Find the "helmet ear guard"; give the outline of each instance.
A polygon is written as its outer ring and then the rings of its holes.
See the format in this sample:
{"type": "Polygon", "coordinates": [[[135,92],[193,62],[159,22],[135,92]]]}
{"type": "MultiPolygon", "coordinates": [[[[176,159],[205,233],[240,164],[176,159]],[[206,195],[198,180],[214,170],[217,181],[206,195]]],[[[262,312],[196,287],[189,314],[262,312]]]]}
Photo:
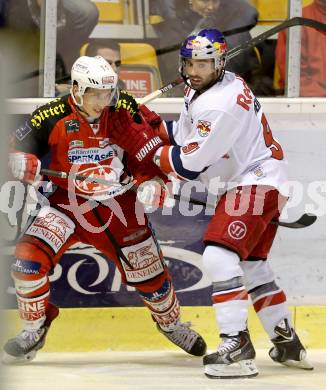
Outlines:
{"type": "Polygon", "coordinates": [[[211,28],[209,29],[203,29],[198,32],[191,33],[183,43],[180,49],[180,59],[179,72],[184,81],[188,85],[186,74],[184,72],[184,61],[187,59],[213,59],[215,70],[219,71],[219,76],[218,81],[222,80],[224,75],[226,62],[227,46],[226,41],[222,33],[216,29],[211,28]]]}
{"type": "Polygon", "coordinates": [[[75,104],[80,107],[83,106],[83,96],[88,88],[112,90],[111,98],[107,105],[114,105],[113,101],[117,101],[118,88],[117,90],[118,76],[109,64],[103,57],[99,56],[93,57],[83,56],[78,58],[72,66],[71,75],[72,86],[70,90],[70,93],[75,104]],[[78,88],[77,93],[74,92],[73,87],[76,84],[78,88]],[[79,103],[76,98],[80,99],[79,103]]]}

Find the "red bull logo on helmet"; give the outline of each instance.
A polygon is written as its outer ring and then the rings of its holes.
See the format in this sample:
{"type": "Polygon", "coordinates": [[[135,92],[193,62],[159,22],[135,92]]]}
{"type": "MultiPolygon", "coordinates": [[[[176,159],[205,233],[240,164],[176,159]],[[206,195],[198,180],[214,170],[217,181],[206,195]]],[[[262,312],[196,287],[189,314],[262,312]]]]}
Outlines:
{"type": "Polygon", "coordinates": [[[202,37],[195,37],[197,38],[188,41],[186,45],[186,48],[189,49],[200,49],[202,47],[203,41],[202,37]]]}
{"type": "Polygon", "coordinates": [[[215,42],[214,41],[213,46],[216,50],[217,48],[217,51],[221,54],[225,53],[227,50],[227,44],[224,42],[225,43],[215,42]]]}
{"type": "Polygon", "coordinates": [[[209,134],[211,130],[211,122],[207,121],[200,120],[197,122],[197,126],[198,134],[202,137],[207,137],[209,134]]]}

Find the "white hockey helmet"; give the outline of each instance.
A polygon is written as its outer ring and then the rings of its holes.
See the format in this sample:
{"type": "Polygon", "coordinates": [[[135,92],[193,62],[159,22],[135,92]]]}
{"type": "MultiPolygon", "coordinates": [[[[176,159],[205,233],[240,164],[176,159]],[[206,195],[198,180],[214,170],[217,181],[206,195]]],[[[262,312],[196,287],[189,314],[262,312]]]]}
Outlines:
{"type": "Polygon", "coordinates": [[[117,91],[118,76],[106,60],[100,56],[91,57],[87,56],[81,56],[74,63],[71,70],[71,81],[73,85],[77,83],[78,89],[76,96],[74,96],[73,87],[71,88],[70,92],[75,104],[79,106],[83,106],[83,96],[87,88],[113,90],[108,104],[113,105],[118,98],[118,89],[117,91]],[[80,103],[76,102],[76,97],[80,98],[80,103]]]}

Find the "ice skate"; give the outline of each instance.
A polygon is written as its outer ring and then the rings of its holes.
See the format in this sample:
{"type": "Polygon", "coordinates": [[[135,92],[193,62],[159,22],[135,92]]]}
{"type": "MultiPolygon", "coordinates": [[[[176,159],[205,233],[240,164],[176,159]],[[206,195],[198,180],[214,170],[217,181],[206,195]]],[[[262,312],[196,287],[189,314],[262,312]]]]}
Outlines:
{"type": "Polygon", "coordinates": [[[163,331],[157,323],[157,329],[166,337],[176,345],[188,353],[195,356],[203,356],[206,352],[206,348],[207,348],[206,344],[204,340],[197,332],[190,328],[191,324],[189,321],[185,323],[178,323],[173,331],[163,331]]]}
{"type": "Polygon", "coordinates": [[[13,338],[9,339],[6,343],[3,348],[3,352],[2,361],[5,364],[20,364],[27,363],[31,361],[35,358],[37,351],[43,347],[45,343],[46,336],[52,321],[58,316],[59,311],[57,307],[51,305],[48,311],[46,320],[44,324],[40,329],[34,330],[29,330],[25,329],[21,331],[18,335],[13,338]]]}
{"type": "Polygon", "coordinates": [[[313,366],[306,358],[306,351],[293,328],[291,328],[289,324],[287,319],[283,319],[275,328],[275,332],[278,336],[271,340],[274,345],[269,352],[270,357],[275,361],[289,367],[293,367],[308,370],[313,370],[313,366]]]}
{"type": "Polygon", "coordinates": [[[215,353],[204,356],[203,361],[205,375],[210,378],[215,379],[247,378],[257,376],[258,372],[254,359],[256,354],[249,335],[248,331],[242,331],[235,335],[231,335],[221,334],[220,336],[222,340],[215,353]]]}

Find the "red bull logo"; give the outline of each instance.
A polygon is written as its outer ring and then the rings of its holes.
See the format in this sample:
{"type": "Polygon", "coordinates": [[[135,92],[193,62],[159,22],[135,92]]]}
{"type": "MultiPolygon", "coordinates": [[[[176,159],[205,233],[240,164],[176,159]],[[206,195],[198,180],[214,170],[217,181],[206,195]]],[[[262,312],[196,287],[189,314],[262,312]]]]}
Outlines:
{"type": "Polygon", "coordinates": [[[200,39],[196,38],[197,39],[190,40],[187,42],[186,47],[188,49],[196,49],[201,48],[202,42],[200,39]]]}
{"type": "Polygon", "coordinates": [[[224,42],[225,43],[215,42],[214,41],[213,46],[216,50],[217,48],[217,52],[218,50],[219,54],[221,54],[225,53],[227,50],[227,44],[224,42]]]}
{"type": "Polygon", "coordinates": [[[207,121],[199,120],[197,124],[197,128],[198,132],[201,137],[207,137],[209,134],[211,130],[211,122],[207,121]]]}

